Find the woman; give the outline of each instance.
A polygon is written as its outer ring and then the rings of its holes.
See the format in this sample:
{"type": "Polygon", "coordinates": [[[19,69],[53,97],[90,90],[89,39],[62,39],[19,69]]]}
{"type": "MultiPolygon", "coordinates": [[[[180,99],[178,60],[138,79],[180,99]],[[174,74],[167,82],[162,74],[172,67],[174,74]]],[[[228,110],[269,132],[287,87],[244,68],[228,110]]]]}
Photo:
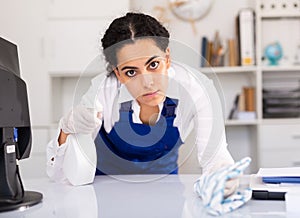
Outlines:
{"type": "MultiPolygon", "coordinates": [[[[210,173],[225,165],[232,164],[233,160],[227,149],[220,103],[217,98],[212,101],[209,92],[215,92],[212,82],[201,74],[201,85],[192,77],[188,67],[184,65],[171,63],[169,44],[169,33],[157,20],[150,16],[138,13],[127,13],[126,16],[115,19],[106,31],[102,40],[103,53],[108,64],[108,75],[100,75],[93,79],[91,87],[83,97],[81,103],[60,120],[59,136],[48,143],[48,176],[57,181],[63,179],[65,173],[62,168],[66,147],[70,146],[72,135],[79,133],[90,134],[94,136],[97,153],[97,169],[96,174],[163,174],[178,173],[178,150],[194,127],[195,135],[195,141],[198,151],[198,158],[204,173],[210,173]],[[219,127],[215,133],[215,126],[219,127]]],[[[236,183],[231,183],[226,191],[230,194],[236,187],[236,183]]]]}

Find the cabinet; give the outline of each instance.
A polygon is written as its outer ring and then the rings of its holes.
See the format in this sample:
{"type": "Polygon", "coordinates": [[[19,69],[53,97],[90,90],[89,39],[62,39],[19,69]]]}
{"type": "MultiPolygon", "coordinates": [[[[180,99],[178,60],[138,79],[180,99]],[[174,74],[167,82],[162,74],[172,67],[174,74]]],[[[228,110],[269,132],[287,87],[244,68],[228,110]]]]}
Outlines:
{"type": "Polygon", "coordinates": [[[300,157],[299,159],[300,151],[300,126],[299,122],[288,121],[284,121],[278,122],[277,120],[276,125],[270,123],[262,124],[260,127],[260,137],[261,147],[259,151],[260,161],[260,165],[263,167],[273,167],[278,166],[283,167],[300,166],[300,157]]]}

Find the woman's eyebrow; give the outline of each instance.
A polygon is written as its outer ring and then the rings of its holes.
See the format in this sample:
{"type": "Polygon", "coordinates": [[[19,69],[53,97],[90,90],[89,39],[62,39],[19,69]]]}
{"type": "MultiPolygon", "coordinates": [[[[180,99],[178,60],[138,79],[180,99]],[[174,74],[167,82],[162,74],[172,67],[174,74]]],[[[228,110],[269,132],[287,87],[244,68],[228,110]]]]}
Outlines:
{"type": "Polygon", "coordinates": [[[147,60],[145,64],[144,63],[145,66],[149,63],[154,59],[160,56],[156,55],[155,55],[153,56],[147,60]]]}
{"type": "Polygon", "coordinates": [[[121,71],[128,69],[139,69],[137,67],[133,66],[126,66],[122,68],[121,67],[121,71]]]}
{"type": "MultiPolygon", "coordinates": [[[[156,55],[155,55],[153,56],[146,61],[144,65],[145,65],[145,66],[149,63],[154,59],[160,56],[156,55]]],[[[132,66],[123,66],[125,67],[121,68],[122,71],[128,69],[138,69],[138,67],[132,66]]]]}

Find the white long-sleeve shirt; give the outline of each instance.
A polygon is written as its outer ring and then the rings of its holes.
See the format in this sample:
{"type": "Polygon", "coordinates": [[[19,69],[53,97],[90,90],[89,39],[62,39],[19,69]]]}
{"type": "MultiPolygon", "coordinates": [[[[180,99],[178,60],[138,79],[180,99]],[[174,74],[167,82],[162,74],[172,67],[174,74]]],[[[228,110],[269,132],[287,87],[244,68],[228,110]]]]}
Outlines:
{"type": "MultiPolygon", "coordinates": [[[[177,126],[183,143],[194,127],[195,137],[195,146],[197,146],[197,155],[203,173],[207,173],[215,170],[224,165],[233,163],[233,160],[227,149],[222,108],[218,95],[212,81],[199,72],[187,66],[179,64],[172,64],[168,71],[168,87],[165,95],[171,98],[178,99],[178,105],[176,109],[176,117],[174,121],[174,126],[177,126]]],[[[82,97],[81,104],[89,108],[95,108],[95,101],[100,102],[103,108],[102,114],[103,124],[106,132],[110,132],[115,122],[119,120],[119,110],[121,102],[132,101],[133,119],[133,123],[142,123],[139,117],[140,107],[138,103],[129,93],[125,86],[120,84],[115,76],[109,76],[102,74],[93,79],[90,87],[86,94],[82,97]]],[[[47,173],[49,177],[56,181],[66,181],[65,174],[62,168],[66,148],[73,142],[69,139],[71,135],[69,135],[65,143],[59,146],[58,143],[59,130],[57,136],[48,143],[47,148],[47,173]]],[[[99,128],[94,130],[93,137],[95,138],[99,131],[99,128]]],[[[160,103],[159,107],[160,113],[164,103],[160,103]]]]}

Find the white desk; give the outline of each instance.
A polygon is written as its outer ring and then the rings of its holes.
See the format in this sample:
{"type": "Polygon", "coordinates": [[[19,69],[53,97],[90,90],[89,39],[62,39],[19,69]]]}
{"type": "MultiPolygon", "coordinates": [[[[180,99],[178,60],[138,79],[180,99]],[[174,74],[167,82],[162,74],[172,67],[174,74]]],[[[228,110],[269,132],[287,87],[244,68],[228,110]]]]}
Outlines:
{"type": "MultiPolygon", "coordinates": [[[[114,217],[131,218],[170,218],[183,217],[187,218],[200,217],[210,217],[203,208],[201,201],[193,191],[193,184],[198,176],[196,175],[169,175],[160,179],[156,175],[147,176],[122,176],[117,179],[106,176],[97,176],[93,184],[84,186],[76,187],[54,183],[47,178],[23,181],[27,190],[43,192],[43,202],[24,211],[15,211],[0,213],[0,217],[11,217],[15,218],[20,217],[33,217],[38,218],[50,217],[91,218],[95,217],[108,218],[114,217]]],[[[252,200],[242,207],[231,213],[225,215],[224,217],[286,217],[284,201],[262,201],[252,200]]]]}

